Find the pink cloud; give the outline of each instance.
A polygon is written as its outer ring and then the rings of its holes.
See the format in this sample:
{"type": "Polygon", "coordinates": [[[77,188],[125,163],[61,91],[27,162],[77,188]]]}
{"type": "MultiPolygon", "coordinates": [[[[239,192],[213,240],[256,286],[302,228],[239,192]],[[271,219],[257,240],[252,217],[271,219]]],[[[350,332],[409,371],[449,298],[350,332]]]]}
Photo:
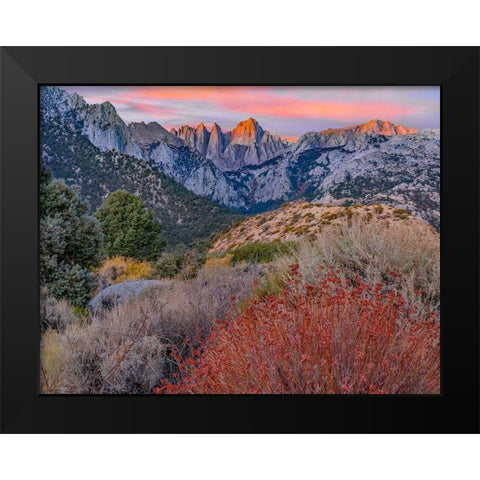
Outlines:
{"type": "MultiPolygon", "coordinates": [[[[134,101],[135,97],[128,94],[128,98],[120,96],[116,97],[112,97],[108,100],[117,107],[134,109],[140,112],[151,113],[161,118],[167,116],[177,115],[186,113],[178,109],[161,106],[156,105],[152,103],[144,102],[134,101]]],[[[105,97],[85,96],[86,100],[90,103],[102,103],[106,101],[105,97]]]]}
{"type": "Polygon", "coordinates": [[[66,87],[70,91],[76,91],[90,102],[99,103],[108,100],[117,107],[122,117],[127,121],[157,121],[163,125],[177,127],[183,124],[196,125],[201,122],[210,125],[215,121],[227,129],[250,116],[257,118],[263,126],[275,133],[294,137],[304,132],[332,127],[346,126],[377,118],[417,128],[438,127],[439,119],[439,90],[435,87],[311,87],[289,86],[284,87],[254,86],[167,86],[93,87],[66,87]]]}
{"type": "Polygon", "coordinates": [[[152,113],[159,117],[169,116],[176,115],[183,113],[177,109],[159,106],[152,104],[144,102],[126,102],[125,105],[129,107],[137,110],[143,112],[152,113]]]}
{"type": "MultiPolygon", "coordinates": [[[[202,101],[232,112],[248,112],[250,116],[263,115],[287,118],[311,118],[326,117],[339,120],[349,120],[363,118],[383,118],[390,119],[395,117],[416,114],[419,110],[418,106],[406,104],[382,101],[372,102],[349,102],[347,98],[335,101],[312,101],[277,94],[266,87],[199,87],[135,87],[131,92],[121,94],[115,98],[115,103],[135,105],[142,111],[164,115],[172,114],[175,110],[157,106],[156,102],[160,100],[168,102],[176,101],[188,107],[189,101],[202,101]],[[144,102],[137,102],[140,98],[144,102]]],[[[295,94],[295,89],[288,87],[291,93],[295,94]]]]}
{"type": "Polygon", "coordinates": [[[401,115],[408,115],[415,114],[417,109],[411,106],[369,102],[365,103],[348,104],[337,102],[311,102],[294,99],[276,99],[275,101],[269,102],[262,101],[256,102],[250,102],[243,100],[228,100],[222,103],[223,107],[233,111],[251,111],[258,115],[264,115],[287,118],[312,118],[327,117],[332,119],[345,120],[351,120],[354,118],[366,118],[371,119],[379,117],[389,119],[401,115]]]}

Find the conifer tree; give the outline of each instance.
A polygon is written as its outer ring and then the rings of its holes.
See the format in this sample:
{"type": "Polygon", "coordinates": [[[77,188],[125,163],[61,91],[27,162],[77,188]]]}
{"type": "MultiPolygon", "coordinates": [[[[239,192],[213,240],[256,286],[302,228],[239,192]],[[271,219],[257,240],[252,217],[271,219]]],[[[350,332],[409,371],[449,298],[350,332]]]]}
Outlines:
{"type": "Polygon", "coordinates": [[[47,289],[48,294],[58,299],[65,298],[75,305],[85,307],[95,287],[95,276],[91,269],[99,265],[102,258],[102,249],[103,239],[99,223],[96,219],[88,215],[88,203],[82,199],[75,188],[67,186],[63,180],[52,180],[48,172],[42,169],[40,177],[40,284],[47,289]]]}
{"type": "Polygon", "coordinates": [[[145,208],[140,198],[124,190],[116,190],[106,199],[95,214],[100,223],[104,237],[104,248],[107,255],[112,256],[120,255],[137,259],[151,261],[158,258],[165,246],[165,241],[160,238],[161,225],[154,217],[153,210],[145,208]]]}

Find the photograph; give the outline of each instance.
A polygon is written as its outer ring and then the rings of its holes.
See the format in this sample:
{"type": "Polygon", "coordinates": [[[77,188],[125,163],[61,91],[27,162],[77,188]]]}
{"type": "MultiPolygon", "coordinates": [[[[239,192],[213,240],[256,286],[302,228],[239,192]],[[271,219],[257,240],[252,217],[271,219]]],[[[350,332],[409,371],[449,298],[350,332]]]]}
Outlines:
{"type": "Polygon", "coordinates": [[[440,332],[440,158],[441,88],[437,85],[174,85],[38,84],[39,162],[40,350],[39,377],[40,395],[312,395],[441,395],[440,332]]]}
{"type": "Polygon", "coordinates": [[[317,478],[385,480],[470,478],[477,469],[480,444],[480,161],[480,56],[478,18],[468,2],[443,7],[436,2],[358,3],[183,2],[179,3],[83,2],[48,2],[4,4],[0,46],[0,441],[0,464],[7,477],[61,478],[130,480],[155,475],[229,480],[317,478]]]}

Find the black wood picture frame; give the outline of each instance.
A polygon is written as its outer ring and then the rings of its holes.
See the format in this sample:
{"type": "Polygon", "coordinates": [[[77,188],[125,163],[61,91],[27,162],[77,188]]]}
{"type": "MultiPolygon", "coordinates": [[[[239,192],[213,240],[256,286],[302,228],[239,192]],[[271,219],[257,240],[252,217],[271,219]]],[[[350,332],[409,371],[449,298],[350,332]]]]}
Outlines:
{"type": "Polygon", "coordinates": [[[191,433],[368,433],[479,433],[479,338],[478,271],[479,249],[479,48],[423,47],[419,48],[389,47],[362,48],[340,47],[149,47],[145,48],[115,47],[45,47],[1,48],[1,245],[0,430],[9,433],[136,433],[186,432],[191,433]],[[38,87],[42,84],[65,84],[283,85],[440,85],[441,90],[441,345],[442,394],[432,396],[360,395],[304,395],[60,396],[39,395],[38,166],[38,87]]]}

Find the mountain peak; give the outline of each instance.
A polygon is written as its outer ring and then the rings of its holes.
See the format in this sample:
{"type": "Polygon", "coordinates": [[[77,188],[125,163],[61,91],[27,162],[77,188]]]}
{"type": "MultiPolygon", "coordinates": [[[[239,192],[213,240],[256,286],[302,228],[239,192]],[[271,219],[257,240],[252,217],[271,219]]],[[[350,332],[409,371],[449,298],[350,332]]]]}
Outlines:
{"type": "Polygon", "coordinates": [[[151,144],[163,140],[178,145],[182,143],[175,135],[168,131],[161,125],[157,122],[153,121],[147,123],[143,122],[132,122],[127,126],[134,139],[143,150],[151,144]]]}
{"type": "Polygon", "coordinates": [[[397,135],[402,135],[414,133],[419,131],[413,128],[408,128],[400,125],[396,125],[389,121],[385,121],[377,119],[373,119],[361,125],[357,125],[355,128],[356,132],[354,133],[366,133],[384,135],[388,136],[397,135]]]}
{"type": "Polygon", "coordinates": [[[237,127],[241,125],[242,125],[249,128],[250,129],[262,129],[262,128],[256,119],[252,117],[247,118],[249,119],[240,122],[237,126],[237,127]]]}
{"type": "Polygon", "coordinates": [[[249,145],[255,142],[259,143],[263,137],[264,131],[255,118],[250,117],[249,119],[242,121],[232,130],[231,135],[231,144],[249,145]]]}
{"type": "Polygon", "coordinates": [[[260,124],[258,122],[255,118],[251,117],[249,117],[249,118],[240,122],[239,123],[236,128],[240,127],[241,126],[253,128],[261,128],[260,124]]]}
{"type": "Polygon", "coordinates": [[[130,155],[140,159],[144,158],[142,151],[133,139],[126,124],[118,114],[113,104],[108,101],[98,104],[88,104],[83,97],[74,92],[70,94],[66,91],[58,87],[41,87],[40,99],[42,118],[47,119],[56,117],[65,122],[67,112],[70,120],[80,127],[82,134],[86,136],[91,143],[101,151],[114,150],[120,153],[130,155]]]}
{"type": "Polygon", "coordinates": [[[342,133],[348,131],[353,131],[354,135],[368,134],[373,135],[382,135],[387,136],[413,134],[419,131],[415,129],[393,124],[392,122],[377,119],[373,119],[364,123],[342,128],[332,128],[319,132],[323,134],[342,133]]]}
{"type": "Polygon", "coordinates": [[[118,115],[118,114],[113,104],[109,101],[106,101],[101,103],[101,108],[106,112],[110,114],[113,114],[118,115]]]}
{"type": "Polygon", "coordinates": [[[142,129],[146,130],[155,131],[167,132],[167,130],[161,125],[157,122],[155,121],[151,121],[147,123],[143,121],[141,122],[131,122],[128,124],[128,128],[133,129],[142,129]]]}

